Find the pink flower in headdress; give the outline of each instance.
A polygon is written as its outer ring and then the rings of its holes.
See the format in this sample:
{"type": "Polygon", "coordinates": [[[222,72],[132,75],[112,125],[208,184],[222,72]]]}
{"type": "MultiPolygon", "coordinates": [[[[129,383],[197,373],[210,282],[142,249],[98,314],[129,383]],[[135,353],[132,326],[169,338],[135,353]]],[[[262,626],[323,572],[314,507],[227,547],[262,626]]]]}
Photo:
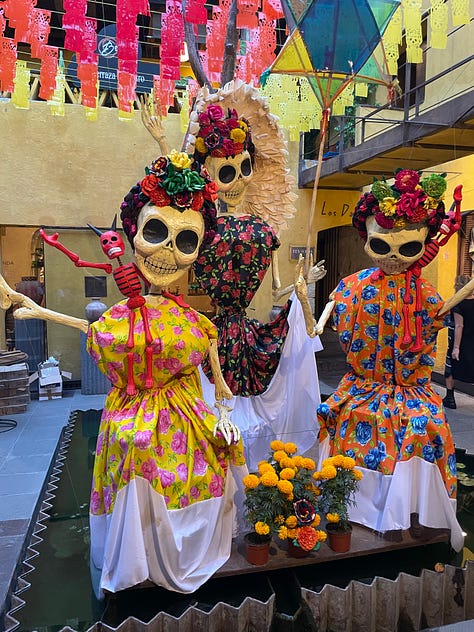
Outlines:
{"type": "Polygon", "coordinates": [[[400,198],[397,204],[397,215],[401,216],[406,215],[407,219],[411,220],[415,212],[419,206],[422,206],[427,196],[420,188],[410,193],[403,193],[400,198]]]}
{"type": "Polygon", "coordinates": [[[211,125],[211,121],[209,115],[205,112],[203,112],[198,115],[198,121],[201,128],[204,127],[208,127],[211,125]]]}
{"type": "Polygon", "coordinates": [[[224,118],[224,112],[222,108],[218,105],[213,104],[208,106],[207,111],[209,118],[213,121],[224,118]]]}
{"type": "Polygon", "coordinates": [[[419,182],[419,173],[413,170],[403,169],[398,172],[395,176],[395,187],[401,192],[410,192],[414,191],[419,182]]]}
{"type": "Polygon", "coordinates": [[[383,213],[379,212],[375,214],[375,220],[379,226],[383,227],[381,228],[392,229],[394,226],[394,220],[386,216],[383,213]]]}
{"type": "Polygon", "coordinates": [[[233,156],[237,153],[236,150],[234,141],[229,138],[224,138],[222,143],[223,147],[224,150],[227,156],[233,156]]]}

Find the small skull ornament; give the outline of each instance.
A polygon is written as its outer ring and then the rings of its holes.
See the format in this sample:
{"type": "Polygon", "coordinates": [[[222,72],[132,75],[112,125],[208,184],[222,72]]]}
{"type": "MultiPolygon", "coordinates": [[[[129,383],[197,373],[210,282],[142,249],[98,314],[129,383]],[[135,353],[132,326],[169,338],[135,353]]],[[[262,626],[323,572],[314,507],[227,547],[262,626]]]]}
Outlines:
{"type": "Polygon", "coordinates": [[[145,206],[139,216],[137,223],[137,233],[134,239],[134,245],[136,264],[143,276],[155,287],[164,288],[174,282],[190,267],[197,257],[204,233],[204,220],[200,213],[188,208],[182,212],[169,206],[159,207],[150,204],[145,206]]]}
{"type": "Polygon", "coordinates": [[[248,151],[245,151],[233,157],[214,157],[210,156],[205,160],[205,165],[211,177],[218,185],[218,197],[222,201],[232,210],[239,206],[243,199],[248,185],[253,175],[252,162],[248,151]]]}
{"type": "Polygon", "coordinates": [[[425,249],[425,244],[428,233],[428,226],[420,224],[413,225],[409,228],[393,229],[386,229],[379,226],[372,215],[366,219],[367,238],[364,249],[367,254],[380,269],[386,274],[399,274],[405,271],[423,256],[425,249]]]}

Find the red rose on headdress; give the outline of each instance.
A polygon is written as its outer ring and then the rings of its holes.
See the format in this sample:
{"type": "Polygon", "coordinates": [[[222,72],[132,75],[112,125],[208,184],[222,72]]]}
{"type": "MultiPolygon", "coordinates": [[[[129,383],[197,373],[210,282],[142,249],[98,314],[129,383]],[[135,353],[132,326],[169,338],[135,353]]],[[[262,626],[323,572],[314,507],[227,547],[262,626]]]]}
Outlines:
{"type": "Polygon", "coordinates": [[[155,190],[151,191],[149,195],[151,202],[157,206],[162,207],[170,205],[171,199],[170,197],[162,187],[158,186],[155,190]]]}
{"type": "Polygon", "coordinates": [[[236,155],[241,154],[244,150],[244,143],[234,142],[234,155],[236,155]]]}
{"type": "Polygon", "coordinates": [[[222,136],[228,135],[229,131],[229,127],[228,126],[227,121],[223,120],[216,120],[218,121],[214,121],[214,129],[218,131],[222,136]]]}
{"type": "Polygon", "coordinates": [[[213,126],[209,125],[206,125],[200,128],[199,136],[200,136],[204,138],[208,135],[212,133],[213,133],[214,129],[213,126]]]}
{"type": "Polygon", "coordinates": [[[211,152],[211,156],[216,157],[228,157],[229,155],[223,146],[215,148],[211,152]]]}
{"type": "Polygon", "coordinates": [[[212,181],[208,182],[203,191],[204,198],[213,202],[217,199],[218,195],[218,186],[216,182],[212,181]]]}
{"type": "Polygon", "coordinates": [[[395,187],[401,192],[410,192],[414,191],[419,182],[419,173],[413,170],[404,169],[395,174],[395,187]]]}
{"type": "Polygon", "coordinates": [[[205,197],[202,191],[195,191],[193,194],[193,198],[191,206],[192,210],[199,211],[202,207],[203,206],[205,197]]]}
{"type": "Polygon", "coordinates": [[[142,191],[145,195],[151,198],[152,193],[157,189],[159,181],[155,174],[149,174],[143,178],[140,184],[142,191]]]}
{"type": "Polygon", "coordinates": [[[232,118],[228,118],[226,122],[228,128],[231,130],[239,127],[239,123],[237,119],[232,118]]]}
{"type": "Polygon", "coordinates": [[[210,118],[207,113],[203,112],[198,115],[198,121],[200,126],[210,126],[211,123],[210,118]]]}
{"type": "Polygon", "coordinates": [[[228,138],[224,138],[222,143],[226,156],[235,156],[236,154],[235,148],[235,144],[233,140],[228,138]]]}
{"type": "Polygon", "coordinates": [[[407,219],[411,219],[415,211],[419,206],[423,204],[427,197],[425,193],[421,190],[417,190],[410,193],[403,193],[397,203],[397,215],[401,216],[406,215],[407,219]]]}

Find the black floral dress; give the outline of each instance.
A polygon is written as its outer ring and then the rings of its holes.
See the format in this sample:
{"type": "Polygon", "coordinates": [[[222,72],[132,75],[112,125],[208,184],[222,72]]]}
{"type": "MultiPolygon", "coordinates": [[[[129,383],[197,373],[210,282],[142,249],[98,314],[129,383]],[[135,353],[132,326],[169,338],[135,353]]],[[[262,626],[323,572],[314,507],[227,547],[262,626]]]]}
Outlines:
{"type": "MultiPolygon", "coordinates": [[[[230,216],[219,216],[217,233],[211,244],[204,248],[194,265],[195,275],[202,288],[217,306],[218,312],[213,321],[218,329],[219,357],[224,378],[234,394],[247,397],[263,393],[269,385],[278,365],[283,344],[288,331],[288,314],[290,306],[289,300],[274,320],[268,323],[262,323],[255,319],[248,318],[245,311],[261,284],[271,262],[272,252],[281,245],[274,231],[263,219],[251,216],[230,216]]],[[[209,364],[203,364],[203,369],[211,381],[212,376],[209,364]]]]}

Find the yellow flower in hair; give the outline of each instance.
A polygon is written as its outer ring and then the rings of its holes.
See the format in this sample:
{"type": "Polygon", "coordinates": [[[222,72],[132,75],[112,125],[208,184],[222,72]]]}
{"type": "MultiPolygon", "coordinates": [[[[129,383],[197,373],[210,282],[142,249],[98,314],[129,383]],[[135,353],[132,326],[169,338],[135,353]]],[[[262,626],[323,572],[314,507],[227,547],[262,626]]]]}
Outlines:
{"type": "Polygon", "coordinates": [[[277,487],[279,491],[283,494],[288,495],[292,494],[293,490],[293,486],[291,482],[287,480],[281,480],[277,482],[277,487]]]}
{"type": "Polygon", "coordinates": [[[289,528],[295,528],[297,525],[297,518],[295,515],[291,515],[289,516],[288,516],[285,522],[286,526],[289,528]]]}
{"type": "Polygon", "coordinates": [[[327,538],[327,535],[325,531],[320,530],[316,530],[317,537],[319,542],[325,542],[327,538]]]}
{"type": "Polygon", "coordinates": [[[243,479],[243,483],[246,489],[253,489],[257,487],[259,483],[259,479],[256,475],[252,474],[248,474],[250,475],[246,475],[243,479]]]}
{"type": "Polygon", "coordinates": [[[268,535],[270,531],[270,529],[269,525],[264,522],[260,521],[254,524],[255,532],[259,535],[268,535]]]}
{"type": "MultiPolygon", "coordinates": [[[[427,196],[424,202],[424,207],[428,209],[428,210],[437,209],[439,202],[441,201],[430,196],[427,196]]],[[[440,199],[441,199],[445,196],[443,196],[440,199]]]]}
{"type": "Polygon", "coordinates": [[[295,476],[295,472],[293,469],[289,468],[285,468],[281,470],[280,474],[280,478],[284,480],[290,480],[294,478],[295,476]]]}
{"type": "Polygon", "coordinates": [[[278,440],[273,440],[270,444],[270,446],[271,450],[275,451],[280,450],[284,450],[285,445],[282,441],[278,440]]]}
{"type": "Polygon", "coordinates": [[[297,537],[298,531],[296,528],[292,528],[287,530],[287,535],[289,539],[294,539],[297,537]]]}
{"type": "Polygon", "coordinates": [[[379,204],[380,209],[383,214],[388,217],[392,217],[396,214],[396,210],[397,200],[392,197],[385,197],[379,204]]]}
{"type": "Polygon", "coordinates": [[[239,119],[238,122],[239,127],[243,132],[247,133],[248,131],[248,126],[243,120],[239,119]]]}
{"type": "Polygon", "coordinates": [[[172,150],[168,157],[170,161],[176,169],[182,170],[187,169],[191,166],[192,162],[192,158],[188,154],[184,152],[179,152],[175,150],[172,150]]]}
{"type": "Polygon", "coordinates": [[[265,472],[261,477],[260,481],[264,486],[269,487],[273,487],[277,485],[278,481],[278,476],[274,473],[276,472],[272,472],[268,471],[270,472],[265,472]]]}
{"type": "Polygon", "coordinates": [[[284,516],[280,514],[281,515],[276,516],[274,519],[275,524],[280,524],[280,525],[284,524],[285,520],[284,516]]]}
{"type": "Polygon", "coordinates": [[[230,134],[230,138],[235,142],[244,144],[246,138],[246,134],[244,130],[240,128],[235,128],[231,130],[230,134]]]}
{"type": "Polygon", "coordinates": [[[201,137],[197,137],[196,140],[195,146],[196,150],[200,153],[207,153],[207,148],[204,139],[201,137]]]}
{"type": "Polygon", "coordinates": [[[401,217],[394,217],[393,220],[395,229],[396,228],[404,228],[406,225],[406,221],[401,217]]]}
{"type": "Polygon", "coordinates": [[[278,535],[279,539],[283,540],[287,539],[288,535],[288,531],[286,525],[285,527],[284,525],[280,527],[278,531],[278,535]]]}

